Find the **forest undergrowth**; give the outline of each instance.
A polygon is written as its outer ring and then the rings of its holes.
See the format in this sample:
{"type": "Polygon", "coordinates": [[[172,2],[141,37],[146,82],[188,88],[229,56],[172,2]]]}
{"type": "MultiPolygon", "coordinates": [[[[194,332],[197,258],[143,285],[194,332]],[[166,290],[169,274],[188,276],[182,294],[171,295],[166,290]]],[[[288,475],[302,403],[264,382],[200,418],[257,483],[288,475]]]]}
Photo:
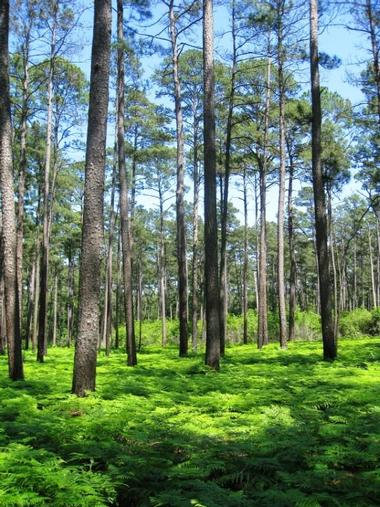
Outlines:
{"type": "Polygon", "coordinates": [[[276,343],[259,352],[254,345],[228,347],[220,373],[204,367],[201,354],[179,359],[175,348],[145,347],[140,354],[138,367],[128,369],[123,351],[113,351],[110,357],[98,356],[97,391],[82,399],[70,394],[73,350],[59,348],[50,350],[44,364],[38,364],[31,352],[25,354],[26,382],[12,382],[7,377],[6,357],[1,358],[0,385],[0,506],[150,506],[197,507],[292,506],[306,507],[329,506],[380,506],[380,338],[341,339],[339,360],[331,363],[321,361],[321,343],[291,342],[287,351],[280,351],[276,343]]]}

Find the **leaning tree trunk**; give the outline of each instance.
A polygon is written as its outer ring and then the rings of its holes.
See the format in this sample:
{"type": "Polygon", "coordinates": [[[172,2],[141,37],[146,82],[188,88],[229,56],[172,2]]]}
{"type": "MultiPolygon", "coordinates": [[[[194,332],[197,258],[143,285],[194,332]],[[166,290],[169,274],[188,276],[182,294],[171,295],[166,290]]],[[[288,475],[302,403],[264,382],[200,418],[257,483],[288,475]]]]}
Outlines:
{"type": "Polygon", "coordinates": [[[334,330],[334,321],[332,309],[332,290],[330,276],[330,268],[329,257],[325,191],[323,181],[321,161],[321,102],[319,68],[318,33],[318,0],[310,0],[310,58],[311,80],[312,112],[312,165],[314,198],[316,241],[319,275],[319,283],[324,360],[335,360],[337,353],[337,345],[334,330]]]}
{"type": "Polygon", "coordinates": [[[176,201],[177,243],[178,278],[179,326],[179,353],[180,357],[186,356],[188,351],[188,323],[187,300],[186,236],[185,225],[184,194],[184,131],[181,98],[181,88],[178,69],[178,52],[177,39],[176,16],[174,10],[174,1],[170,0],[169,5],[169,28],[171,40],[172,54],[172,64],[174,88],[176,127],[177,157],[177,178],[176,201]]]}
{"type": "Polygon", "coordinates": [[[129,207],[128,188],[125,159],[124,129],[124,113],[125,109],[124,105],[125,101],[124,57],[123,12],[123,0],[118,0],[117,5],[117,23],[118,39],[117,62],[117,101],[118,105],[117,120],[117,134],[118,156],[120,188],[120,202],[121,234],[123,258],[124,298],[126,321],[126,346],[128,357],[127,362],[129,366],[133,366],[137,364],[134,323],[133,298],[131,236],[129,217],[129,207]]]}
{"type": "Polygon", "coordinates": [[[9,59],[8,39],[9,35],[9,0],[1,0],[0,5],[0,185],[2,212],[2,249],[4,280],[5,313],[8,355],[8,363],[9,375],[12,380],[19,380],[23,378],[22,348],[20,330],[20,319],[18,295],[17,270],[17,254],[15,201],[12,160],[12,134],[9,89],[8,63],[9,59]]]}
{"type": "Polygon", "coordinates": [[[92,46],[90,92],[85,173],[84,207],[80,275],[79,311],[78,332],[75,350],[73,381],[72,391],[79,396],[84,396],[86,391],[95,389],[97,347],[99,332],[99,315],[100,273],[101,254],[103,239],[103,196],[108,105],[112,4],[110,0],[95,0],[93,41],[92,46]]]}
{"type": "Polygon", "coordinates": [[[204,236],[205,258],[205,284],[206,334],[206,364],[215,369],[219,369],[220,353],[219,304],[218,249],[218,237],[216,203],[216,162],[215,129],[214,80],[213,33],[213,0],[203,0],[203,50],[204,72],[204,193],[204,236]]]}

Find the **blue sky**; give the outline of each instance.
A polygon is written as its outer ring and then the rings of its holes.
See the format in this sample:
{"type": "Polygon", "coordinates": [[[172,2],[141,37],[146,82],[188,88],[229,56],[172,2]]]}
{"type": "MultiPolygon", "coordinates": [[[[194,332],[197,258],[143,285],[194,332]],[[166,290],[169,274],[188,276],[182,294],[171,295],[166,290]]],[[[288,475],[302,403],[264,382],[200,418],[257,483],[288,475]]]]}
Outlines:
{"type": "MultiPolygon", "coordinates": [[[[329,70],[321,69],[321,84],[338,93],[349,100],[354,104],[360,104],[363,99],[361,91],[352,81],[354,76],[359,74],[362,63],[368,56],[365,48],[368,47],[368,41],[358,32],[349,31],[345,28],[336,24],[332,24],[327,28],[321,29],[320,40],[320,50],[329,54],[338,56],[343,61],[339,69],[329,70]]],[[[76,63],[81,66],[89,78],[90,62],[90,54],[92,30],[92,21],[93,13],[92,8],[88,8],[83,15],[82,20],[84,25],[81,34],[83,49],[76,63]]],[[[228,13],[224,7],[218,7],[215,11],[215,33],[222,33],[228,25],[228,13]]],[[[277,197],[277,188],[273,187],[268,196],[268,217],[271,221],[276,219],[277,197]]],[[[150,76],[153,71],[160,64],[160,57],[152,56],[143,60],[143,67],[146,73],[146,77],[150,76]]],[[[343,198],[359,187],[353,179],[340,196],[343,198]]],[[[153,11],[153,19],[157,19],[165,12],[163,4],[158,4],[153,11]]],[[[191,34],[192,43],[201,46],[200,33],[200,27],[191,34]]],[[[305,88],[308,88],[309,70],[306,65],[301,79],[305,82],[305,88]]],[[[216,50],[223,52],[226,42],[226,37],[223,41],[216,40],[216,50]]],[[[113,142],[113,128],[109,128],[108,142],[111,146],[113,142]]],[[[238,193],[234,195],[232,190],[232,199],[239,204],[238,193]]],[[[149,29],[148,33],[156,33],[160,30],[156,27],[149,29]]],[[[153,88],[149,96],[153,101],[155,94],[153,88]]],[[[253,204],[249,212],[252,223],[253,211],[253,204]]],[[[115,27],[116,17],[115,12],[113,20],[115,27]]],[[[148,207],[153,203],[144,202],[148,207]]],[[[170,101],[165,103],[170,106],[170,101]]],[[[188,198],[191,199],[191,191],[188,198]]]]}

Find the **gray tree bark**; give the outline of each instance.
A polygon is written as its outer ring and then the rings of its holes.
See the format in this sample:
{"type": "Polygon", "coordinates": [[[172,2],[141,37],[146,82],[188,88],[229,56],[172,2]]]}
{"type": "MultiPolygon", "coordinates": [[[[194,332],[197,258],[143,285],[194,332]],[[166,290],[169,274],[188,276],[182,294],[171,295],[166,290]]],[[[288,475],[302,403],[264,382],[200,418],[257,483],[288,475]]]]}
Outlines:
{"type": "Polygon", "coordinates": [[[279,157],[280,161],[279,172],[278,216],[277,225],[277,280],[278,298],[279,320],[279,331],[280,347],[283,349],[287,347],[287,334],[286,315],[285,292],[284,244],[284,211],[285,197],[286,175],[286,166],[285,119],[285,96],[284,67],[285,59],[283,43],[283,27],[282,22],[283,8],[280,7],[278,14],[277,44],[278,64],[279,107],[279,157]]]}
{"type": "Polygon", "coordinates": [[[83,397],[87,391],[95,390],[97,345],[99,333],[99,309],[101,252],[103,240],[103,195],[108,102],[111,37],[111,27],[112,9],[111,0],[95,0],[93,40],[92,46],[90,92],[85,172],[84,207],[81,259],[78,333],[75,350],[72,392],[83,397]]]}
{"type": "Polygon", "coordinates": [[[2,249],[4,281],[5,315],[8,353],[8,365],[9,377],[13,380],[22,380],[23,376],[22,348],[20,330],[20,310],[18,298],[16,221],[11,140],[12,135],[10,101],[9,92],[9,49],[8,45],[9,31],[9,0],[1,0],[0,5],[0,181],[2,221],[2,249]]]}
{"type": "Polygon", "coordinates": [[[176,124],[177,162],[176,214],[177,234],[178,290],[179,314],[179,353],[180,357],[186,356],[188,352],[188,323],[187,300],[186,233],[185,221],[184,198],[184,132],[182,108],[181,97],[181,85],[179,76],[178,63],[177,29],[176,24],[176,15],[174,11],[174,1],[170,0],[169,5],[169,28],[171,41],[172,55],[172,62],[176,124]]]}
{"type": "Polygon", "coordinates": [[[204,222],[205,270],[205,299],[206,321],[206,356],[205,361],[207,365],[215,369],[219,369],[220,353],[220,328],[219,311],[220,307],[219,294],[218,249],[218,244],[216,202],[216,159],[215,136],[214,76],[213,35],[213,0],[203,0],[203,49],[204,71],[204,198],[204,222]]]}
{"type": "MultiPolygon", "coordinates": [[[[269,129],[269,118],[271,90],[271,60],[268,56],[266,87],[266,97],[264,127],[264,145],[262,161],[259,166],[259,184],[260,206],[260,222],[259,245],[259,262],[258,285],[258,298],[259,302],[258,309],[258,337],[257,344],[259,349],[269,342],[268,329],[267,288],[267,249],[266,226],[266,190],[267,168],[267,149],[269,129]]],[[[270,46],[270,42],[267,44],[270,46]]]]}
{"type": "Polygon", "coordinates": [[[124,133],[124,116],[125,112],[124,101],[125,92],[124,65],[124,57],[123,10],[123,0],[117,0],[117,27],[118,39],[117,62],[117,100],[118,104],[117,125],[118,162],[119,166],[120,199],[121,234],[123,258],[124,298],[126,321],[126,347],[128,358],[127,362],[129,366],[133,366],[137,364],[134,322],[133,297],[132,266],[131,234],[129,216],[129,209],[128,186],[126,171],[125,156],[124,133]]]}
{"type": "Polygon", "coordinates": [[[316,240],[316,246],[318,261],[319,286],[323,342],[323,354],[325,360],[332,360],[336,358],[337,352],[337,345],[334,330],[334,321],[332,309],[332,290],[330,276],[330,268],[328,242],[328,231],[326,211],[326,202],[321,163],[321,108],[318,41],[318,0],[310,0],[310,59],[311,81],[312,111],[312,164],[315,218],[316,240]]]}

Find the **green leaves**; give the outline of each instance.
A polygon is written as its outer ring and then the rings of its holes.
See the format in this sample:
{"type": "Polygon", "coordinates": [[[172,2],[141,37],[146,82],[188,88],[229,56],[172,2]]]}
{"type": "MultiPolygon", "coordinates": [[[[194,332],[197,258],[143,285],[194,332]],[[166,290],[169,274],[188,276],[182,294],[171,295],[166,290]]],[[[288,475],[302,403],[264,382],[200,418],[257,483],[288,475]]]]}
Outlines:
{"type": "Polygon", "coordinates": [[[7,381],[5,359],[1,367],[0,388],[0,505],[9,506],[49,505],[70,506],[134,505],[144,507],[160,506],[253,507],[375,506],[380,502],[379,459],[380,453],[378,388],[380,348],[379,338],[342,340],[340,359],[329,365],[320,360],[320,343],[290,343],[286,354],[273,344],[259,352],[255,345],[228,347],[220,373],[211,373],[204,366],[201,354],[179,360],[176,347],[144,347],[138,367],[131,369],[126,368],[124,354],[115,350],[109,358],[101,354],[98,358],[97,392],[80,400],[69,394],[72,354],[68,349],[51,349],[44,365],[36,364],[32,355],[26,354],[27,380],[24,387],[7,381]]]}

